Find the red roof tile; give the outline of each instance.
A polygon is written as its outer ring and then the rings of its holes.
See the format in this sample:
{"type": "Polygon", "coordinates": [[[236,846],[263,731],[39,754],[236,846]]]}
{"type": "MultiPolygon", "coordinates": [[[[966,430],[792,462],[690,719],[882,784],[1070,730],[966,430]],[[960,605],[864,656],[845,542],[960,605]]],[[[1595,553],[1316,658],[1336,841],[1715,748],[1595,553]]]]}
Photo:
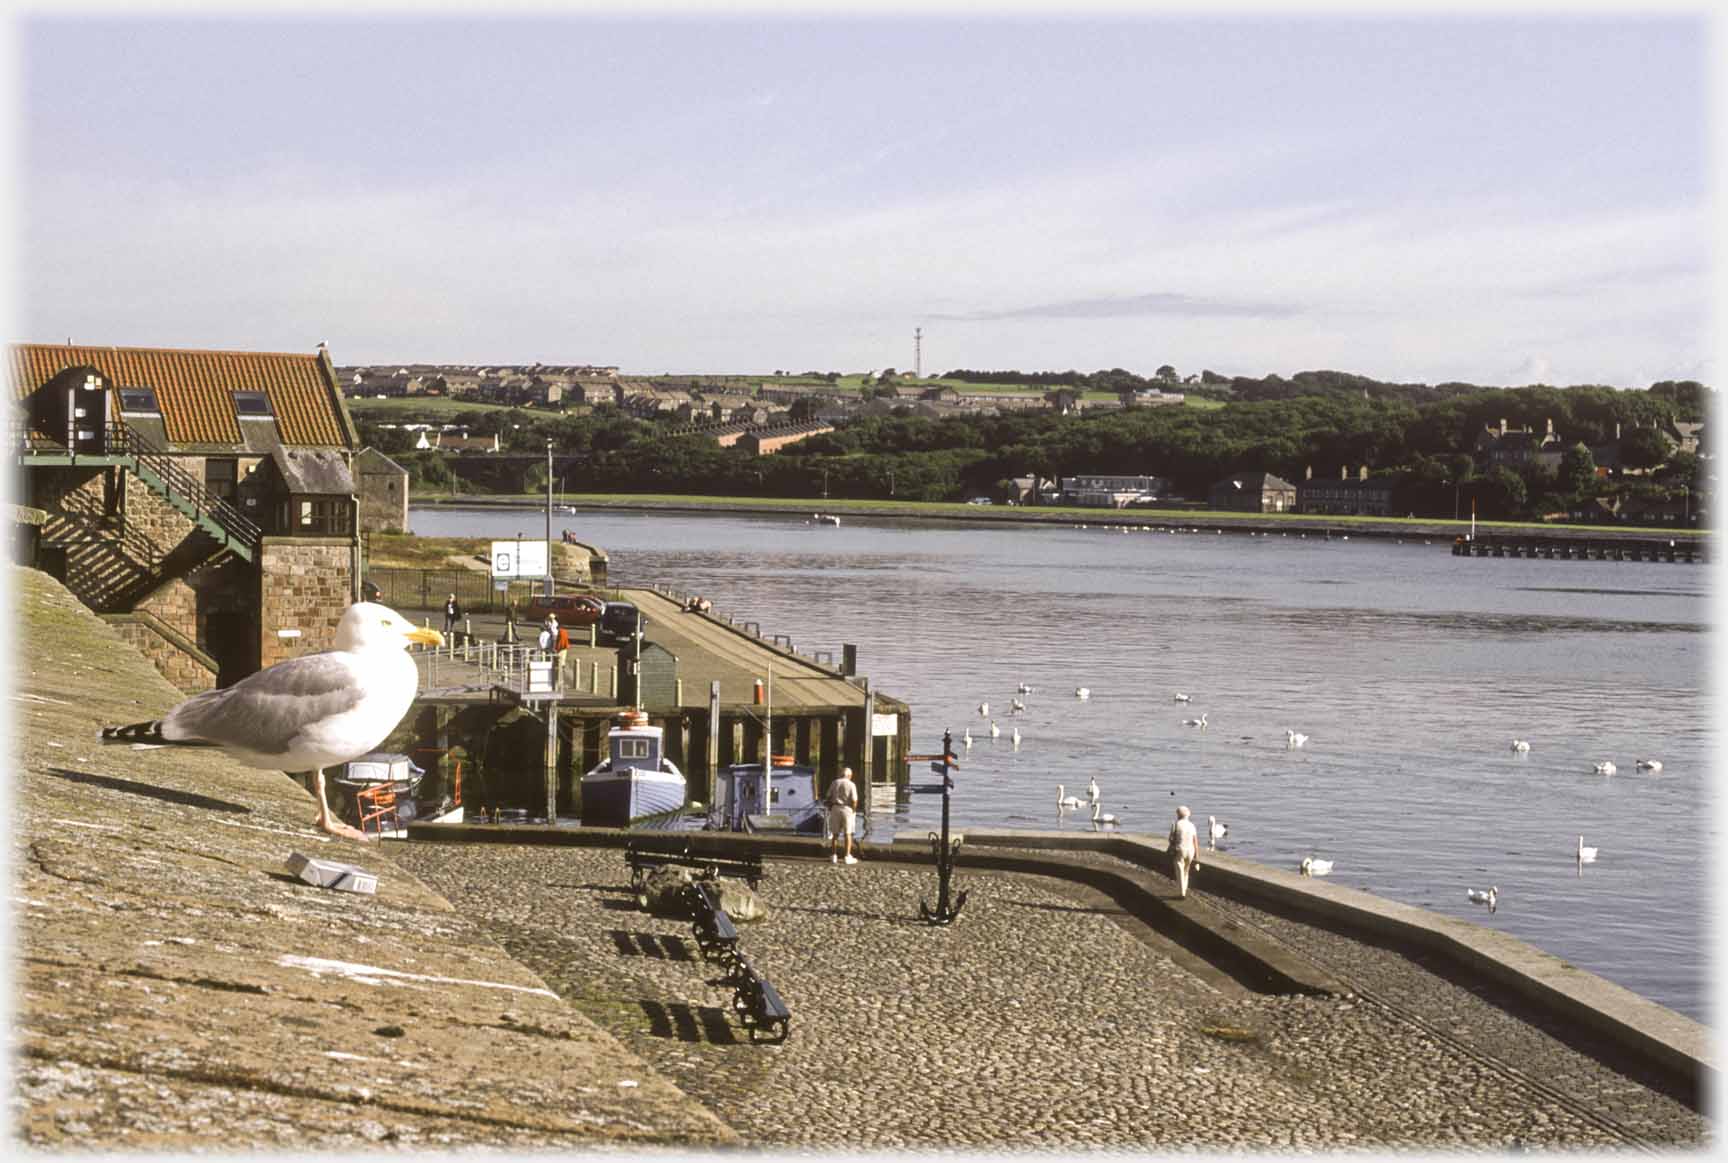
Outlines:
{"type": "MultiPolygon", "coordinates": [[[[67,367],[92,366],[109,378],[114,387],[150,387],[156,391],[167,437],[174,444],[243,444],[232,396],[239,391],[263,391],[269,399],[282,444],[339,447],[354,446],[336,389],[319,354],[270,353],[38,344],[15,344],[7,349],[14,399],[22,400],[67,367]]],[[[119,401],[115,392],[113,418],[119,419],[119,401]]]]}

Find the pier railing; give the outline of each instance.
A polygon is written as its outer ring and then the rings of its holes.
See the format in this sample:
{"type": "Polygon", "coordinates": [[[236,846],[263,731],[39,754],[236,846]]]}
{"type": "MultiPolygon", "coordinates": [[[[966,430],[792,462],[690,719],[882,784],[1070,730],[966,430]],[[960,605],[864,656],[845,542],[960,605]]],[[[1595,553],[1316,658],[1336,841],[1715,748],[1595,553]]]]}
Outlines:
{"type": "Polygon", "coordinates": [[[585,694],[616,697],[618,684],[615,666],[603,666],[596,660],[585,663],[580,658],[569,660],[566,674],[558,673],[554,655],[532,643],[506,643],[480,640],[471,634],[453,634],[441,647],[415,647],[413,655],[420,673],[422,692],[433,695],[487,692],[500,687],[525,694],[529,692],[534,662],[553,662],[554,690],[564,694],[585,694]]]}
{"type": "MultiPolygon", "coordinates": [[[[836,677],[842,677],[836,663],[833,650],[799,650],[790,635],[775,633],[764,637],[758,621],[740,618],[717,609],[703,611],[706,617],[725,622],[740,632],[757,639],[774,649],[832,673],[836,677]]],[[[691,597],[666,584],[658,583],[651,587],[654,592],[682,606],[686,606],[691,597]]]]}

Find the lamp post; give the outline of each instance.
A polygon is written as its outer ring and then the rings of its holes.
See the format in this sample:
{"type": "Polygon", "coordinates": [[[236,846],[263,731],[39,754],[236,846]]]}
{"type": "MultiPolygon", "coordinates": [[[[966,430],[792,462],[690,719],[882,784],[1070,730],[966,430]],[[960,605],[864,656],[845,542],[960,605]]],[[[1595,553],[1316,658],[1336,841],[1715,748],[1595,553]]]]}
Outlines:
{"type": "Polygon", "coordinates": [[[551,527],[552,523],[553,491],[553,441],[549,437],[546,441],[546,462],[547,470],[546,493],[546,572],[544,586],[544,595],[549,598],[553,595],[552,545],[551,527]]]}
{"type": "Polygon", "coordinates": [[[895,495],[895,478],[893,470],[888,470],[888,474],[890,485],[890,495],[891,497],[895,495]]]}
{"type": "Polygon", "coordinates": [[[950,840],[950,800],[953,783],[950,769],[956,764],[952,749],[951,731],[945,729],[943,737],[943,753],[939,764],[932,764],[933,768],[939,768],[943,778],[942,819],[940,836],[931,832],[930,838],[938,872],[938,902],[935,910],[931,910],[925,902],[920,901],[920,915],[925,922],[934,925],[947,925],[955,919],[966,901],[967,893],[959,892],[951,904],[949,893],[954,858],[961,845],[961,839],[950,840]]]}

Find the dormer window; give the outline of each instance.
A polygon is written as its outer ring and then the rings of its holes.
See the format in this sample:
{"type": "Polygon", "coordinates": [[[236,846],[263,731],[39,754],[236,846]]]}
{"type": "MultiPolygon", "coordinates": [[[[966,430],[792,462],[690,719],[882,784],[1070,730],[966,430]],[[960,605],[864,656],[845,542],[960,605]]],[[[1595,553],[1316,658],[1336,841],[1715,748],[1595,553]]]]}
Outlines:
{"type": "Polygon", "coordinates": [[[268,397],[263,391],[236,391],[233,396],[236,413],[241,418],[271,418],[273,414],[268,397]]]}
{"type": "Polygon", "coordinates": [[[119,391],[121,400],[121,412],[126,415],[160,415],[160,408],[153,388],[145,387],[121,387],[119,391]]]}

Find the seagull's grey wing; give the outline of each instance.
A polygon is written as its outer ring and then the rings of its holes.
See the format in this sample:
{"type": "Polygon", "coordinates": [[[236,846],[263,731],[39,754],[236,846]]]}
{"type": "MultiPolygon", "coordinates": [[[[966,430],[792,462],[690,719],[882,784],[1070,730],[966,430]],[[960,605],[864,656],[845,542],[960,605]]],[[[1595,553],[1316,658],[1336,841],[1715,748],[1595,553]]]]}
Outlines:
{"type": "Polygon", "coordinates": [[[286,753],[306,726],[353,709],[365,696],[344,653],[330,652],[289,660],[256,673],[229,688],[202,693],[175,707],[163,720],[163,734],[172,739],[198,739],[268,755],[286,753]]]}

